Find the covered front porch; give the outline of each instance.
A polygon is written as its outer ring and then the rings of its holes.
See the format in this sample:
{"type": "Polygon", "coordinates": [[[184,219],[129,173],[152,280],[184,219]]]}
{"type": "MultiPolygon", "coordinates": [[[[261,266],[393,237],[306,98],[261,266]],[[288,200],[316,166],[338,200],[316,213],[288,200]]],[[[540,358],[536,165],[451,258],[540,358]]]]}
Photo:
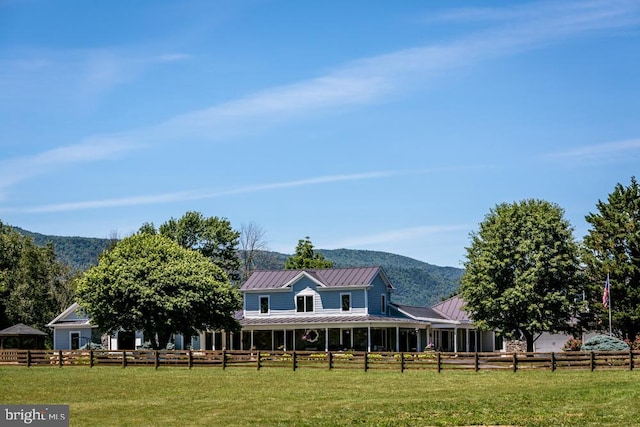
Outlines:
{"type": "Polygon", "coordinates": [[[422,351],[427,343],[429,323],[402,319],[393,319],[386,318],[382,321],[370,318],[372,316],[359,316],[359,318],[320,322],[302,322],[298,319],[272,319],[266,324],[264,319],[242,319],[242,332],[234,334],[222,332],[204,332],[200,338],[205,350],[246,350],[253,349],[273,351],[277,350],[290,351],[302,350],[317,351],[422,351]]]}
{"type": "Polygon", "coordinates": [[[493,331],[480,331],[468,325],[434,325],[430,330],[430,341],[433,345],[434,350],[446,352],[491,352],[502,349],[501,338],[497,336],[493,331]]]}

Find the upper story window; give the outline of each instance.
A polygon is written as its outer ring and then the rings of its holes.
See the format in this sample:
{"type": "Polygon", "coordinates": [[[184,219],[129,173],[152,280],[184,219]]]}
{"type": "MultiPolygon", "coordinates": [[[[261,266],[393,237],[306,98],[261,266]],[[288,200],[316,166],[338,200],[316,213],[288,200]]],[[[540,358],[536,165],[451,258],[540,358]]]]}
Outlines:
{"type": "Polygon", "coordinates": [[[345,294],[341,294],[341,311],[342,311],[346,312],[351,311],[351,294],[347,293],[343,293],[345,294]]]}
{"type": "Polygon", "coordinates": [[[296,297],[296,312],[314,312],[314,299],[313,295],[300,295],[296,297]]]}
{"type": "Polygon", "coordinates": [[[382,314],[386,314],[387,313],[386,294],[381,294],[381,312],[382,314]]]}
{"type": "Polygon", "coordinates": [[[263,314],[267,314],[269,313],[269,309],[270,301],[269,296],[260,296],[259,302],[260,304],[260,313],[263,314]]]}

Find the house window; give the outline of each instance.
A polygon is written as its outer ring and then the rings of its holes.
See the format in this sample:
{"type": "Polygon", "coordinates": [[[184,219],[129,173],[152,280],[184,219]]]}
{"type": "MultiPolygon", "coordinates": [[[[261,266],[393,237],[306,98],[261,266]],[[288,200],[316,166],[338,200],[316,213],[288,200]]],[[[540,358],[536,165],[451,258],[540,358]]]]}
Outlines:
{"type": "Polygon", "coordinates": [[[351,309],[351,295],[348,293],[344,293],[346,294],[341,294],[341,311],[346,312],[350,311],[351,309]]]}
{"type": "Polygon", "coordinates": [[[301,296],[297,296],[296,299],[297,312],[313,312],[313,299],[314,299],[313,295],[305,295],[301,296]]]}
{"type": "Polygon", "coordinates": [[[386,294],[381,294],[381,312],[382,314],[386,314],[387,310],[386,299],[386,294]]]}
{"type": "Polygon", "coordinates": [[[70,332],[70,346],[71,350],[78,350],[80,347],[80,333],[78,332],[70,332]]]}
{"type": "Polygon", "coordinates": [[[260,313],[263,314],[268,314],[269,312],[269,304],[270,306],[269,296],[260,296],[260,313]]]}

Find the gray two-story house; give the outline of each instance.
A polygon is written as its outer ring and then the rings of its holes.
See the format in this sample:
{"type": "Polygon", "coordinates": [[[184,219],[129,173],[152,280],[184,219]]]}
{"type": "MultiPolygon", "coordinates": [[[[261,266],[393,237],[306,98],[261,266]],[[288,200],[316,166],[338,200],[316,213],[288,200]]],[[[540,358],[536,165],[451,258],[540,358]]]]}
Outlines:
{"type": "Polygon", "coordinates": [[[272,270],[256,271],[242,287],[244,305],[241,319],[243,348],[332,351],[337,350],[382,351],[386,350],[409,351],[422,350],[426,344],[429,322],[411,318],[391,309],[390,298],[394,288],[381,267],[362,267],[358,268],[339,268],[308,270],[272,270]]]}
{"type": "MultiPolygon", "coordinates": [[[[422,351],[427,347],[449,351],[493,351],[495,334],[476,331],[472,322],[461,309],[462,303],[459,298],[453,298],[430,307],[413,307],[390,303],[394,288],[381,266],[367,267],[294,270],[257,270],[241,288],[243,299],[243,309],[234,314],[242,327],[236,334],[228,331],[202,331],[194,337],[174,336],[175,349],[212,350],[286,350],[337,351],[344,350],[367,351],[422,351]]],[[[143,345],[144,339],[141,331],[121,331],[105,336],[97,333],[97,327],[76,303],[47,325],[54,329],[54,349],[76,349],[90,342],[97,342],[109,349],[135,349],[143,345]]]]}

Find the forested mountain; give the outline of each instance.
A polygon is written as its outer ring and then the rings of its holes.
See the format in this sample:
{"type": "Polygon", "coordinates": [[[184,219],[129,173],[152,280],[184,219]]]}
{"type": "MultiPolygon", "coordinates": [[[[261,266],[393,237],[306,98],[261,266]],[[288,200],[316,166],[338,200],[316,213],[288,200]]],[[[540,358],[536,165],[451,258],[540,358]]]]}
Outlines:
{"type": "MultiPolygon", "coordinates": [[[[327,250],[316,250],[333,263],[335,267],[349,267],[381,265],[397,290],[392,294],[392,302],[403,304],[423,306],[433,304],[449,296],[457,291],[463,270],[459,268],[436,266],[404,256],[383,252],[345,249],[327,250]]],[[[96,264],[99,256],[111,243],[110,239],[52,236],[31,232],[14,227],[19,232],[33,238],[36,245],[44,245],[48,242],[54,242],[56,256],[76,269],[83,270],[96,264]]],[[[289,255],[270,251],[261,251],[255,262],[259,269],[282,269],[289,255]]]]}
{"type": "Polygon", "coordinates": [[[57,258],[77,270],[84,270],[92,266],[97,264],[98,256],[112,244],[110,239],[59,236],[45,235],[28,231],[17,227],[11,227],[22,234],[31,237],[36,245],[42,246],[51,241],[54,245],[55,252],[57,258]]]}

